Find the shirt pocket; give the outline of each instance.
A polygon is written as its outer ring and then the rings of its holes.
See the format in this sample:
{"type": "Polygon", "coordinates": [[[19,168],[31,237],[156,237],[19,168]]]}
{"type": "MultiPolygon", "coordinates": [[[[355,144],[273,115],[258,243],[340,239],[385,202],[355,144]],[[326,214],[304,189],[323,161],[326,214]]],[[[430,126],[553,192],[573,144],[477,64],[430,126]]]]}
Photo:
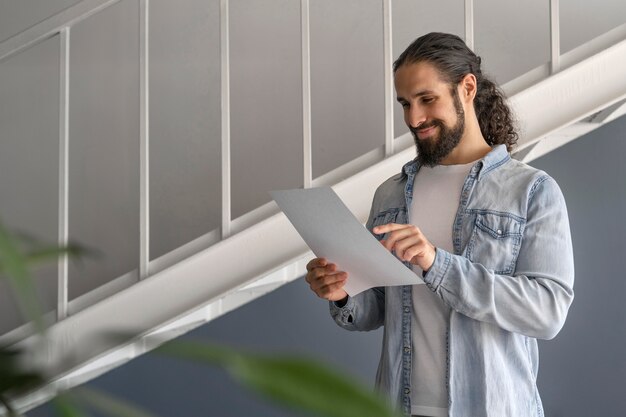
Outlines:
{"type": "Polygon", "coordinates": [[[479,211],[476,215],[474,227],[468,244],[466,256],[472,262],[479,263],[497,274],[510,275],[514,270],[522,239],[522,230],[524,221],[516,216],[506,213],[479,211]]]}
{"type": "MultiPolygon", "coordinates": [[[[399,208],[391,208],[383,211],[377,214],[374,218],[372,224],[372,228],[377,226],[386,224],[390,223],[405,224],[406,222],[406,210],[399,208]]],[[[385,238],[387,234],[377,234],[373,233],[377,240],[381,240],[385,238]]]]}

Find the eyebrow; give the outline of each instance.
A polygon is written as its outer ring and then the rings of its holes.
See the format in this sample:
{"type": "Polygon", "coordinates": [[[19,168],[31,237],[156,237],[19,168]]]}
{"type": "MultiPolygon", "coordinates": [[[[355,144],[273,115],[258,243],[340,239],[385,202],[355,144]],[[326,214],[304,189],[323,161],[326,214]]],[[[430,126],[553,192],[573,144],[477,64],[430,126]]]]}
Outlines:
{"type": "MultiPolygon", "coordinates": [[[[426,95],[434,95],[435,93],[434,91],[430,90],[422,90],[412,95],[412,97],[418,97],[426,95]]],[[[398,102],[402,102],[407,100],[402,97],[398,96],[397,99],[398,102]]]]}

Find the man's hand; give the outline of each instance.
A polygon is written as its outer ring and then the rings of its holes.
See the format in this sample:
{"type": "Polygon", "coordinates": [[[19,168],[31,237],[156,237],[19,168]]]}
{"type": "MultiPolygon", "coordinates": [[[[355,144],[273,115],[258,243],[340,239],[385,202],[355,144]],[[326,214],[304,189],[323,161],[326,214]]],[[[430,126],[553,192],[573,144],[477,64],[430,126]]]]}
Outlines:
{"type": "Polygon", "coordinates": [[[418,266],[424,271],[428,271],[431,267],[435,260],[436,250],[435,246],[430,243],[418,227],[408,224],[402,224],[388,223],[390,224],[381,225],[373,228],[373,232],[377,234],[382,234],[389,233],[388,238],[380,242],[390,251],[395,251],[396,256],[403,261],[408,261],[413,264],[418,266]]]}
{"type": "Polygon", "coordinates": [[[306,266],[308,272],[305,278],[311,289],[318,297],[331,301],[342,301],[349,296],[343,288],[347,280],[348,274],[342,271],[336,271],[336,264],[330,263],[324,258],[314,258],[306,266]]]}

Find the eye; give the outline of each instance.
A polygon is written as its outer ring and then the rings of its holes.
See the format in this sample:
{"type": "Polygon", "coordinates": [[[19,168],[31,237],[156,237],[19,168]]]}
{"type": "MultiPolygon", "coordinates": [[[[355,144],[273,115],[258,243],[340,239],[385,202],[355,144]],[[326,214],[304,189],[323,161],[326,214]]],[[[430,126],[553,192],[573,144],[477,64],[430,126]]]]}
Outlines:
{"type": "Polygon", "coordinates": [[[409,103],[407,102],[400,102],[401,106],[406,109],[409,108],[409,103]]]}
{"type": "Polygon", "coordinates": [[[423,98],[422,99],[422,103],[427,104],[434,102],[436,100],[432,97],[425,97],[423,98]]]}

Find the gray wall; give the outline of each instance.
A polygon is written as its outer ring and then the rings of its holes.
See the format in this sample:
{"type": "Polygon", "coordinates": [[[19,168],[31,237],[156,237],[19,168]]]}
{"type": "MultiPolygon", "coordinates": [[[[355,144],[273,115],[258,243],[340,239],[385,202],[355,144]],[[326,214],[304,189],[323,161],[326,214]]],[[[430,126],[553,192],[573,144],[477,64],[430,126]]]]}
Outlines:
{"type": "Polygon", "coordinates": [[[575,283],[575,298],[565,327],[555,340],[541,343],[539,385],[550,417],[601,416],[626,416],[626,397],[623,392],[626,385],[626,358],[623,353],[626,347],[626,251],[626,157],[626,115],[621,118],[533,162],[533,165],[550,173],[560,184],[567,202],[573,238],[576,274],[575,283]]]}
{"type": "MultiPolygon", "coordinates": [[[[547,417],[622,416],[626,414],[626,397],[622,394],[626,381],[626,360],[623,353],[626,342],[626,311],[624,307],[626,259],[626,223],[623,219],[626,207],[626,118],[625,116],[531,163],[552,175],[560,185],[567,201],[573,239],[576,271],[575,298],[564,328],[554,340],[540,343],[540,361],[539,384],[547,417]]],[[[185,338],[206,340],[260,351],[298,353],[324,361],[371,386],[380,350],[381,332],[355,333],[344,331],[335,325],[329,317],[327,304],[313,295],[303,280],[298,280],[268,295],[190,333],[185,338]]],[[[299,415],[280,410],[244,390],[221,371],[148,354],[93,381],[89,384],[135,402],[162,416],[289,416],[299,415]]],[[[45,416],[49,408],[42,407],[29,413],[29,417],[45,416]]]]}

